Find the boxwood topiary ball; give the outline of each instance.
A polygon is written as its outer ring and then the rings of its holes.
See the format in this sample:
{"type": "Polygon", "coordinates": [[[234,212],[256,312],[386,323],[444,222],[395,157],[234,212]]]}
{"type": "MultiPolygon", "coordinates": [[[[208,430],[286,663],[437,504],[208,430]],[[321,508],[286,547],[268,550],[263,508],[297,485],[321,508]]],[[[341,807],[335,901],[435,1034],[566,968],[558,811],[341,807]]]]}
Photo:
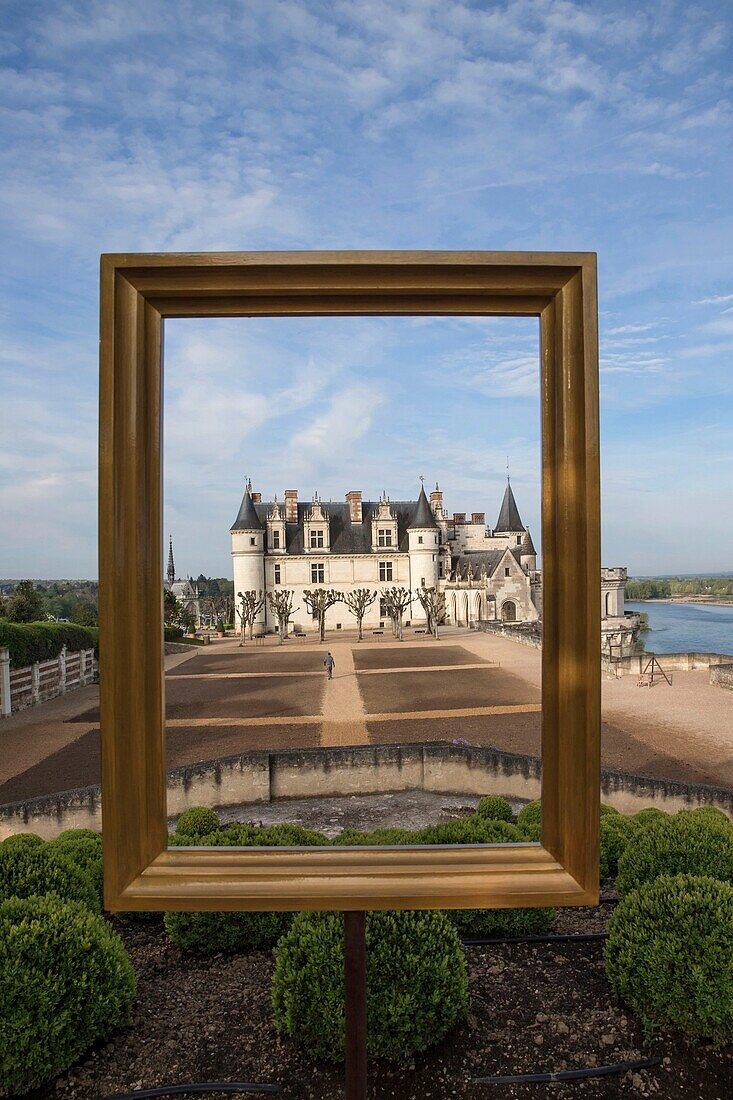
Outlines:
{"type": "Polygon", "coordinates": [[[526,834],[531,840],[538,841],[541,835],[541,800],[538,799],[525,805],[519,812],[517,818],[517,824],[526,834]]]}
{"type": "Polygon", "coordinates": [[[0,901],[13,897],[25,898],[35,895],[55,894],[64,900],[83,902],[94,914],[102,911],[98,891],[89,875],[82,872],[64,852],[62,848],[49,844],[28,846],[0,846],[0,901]]]}
{"type": "MultiPolygon", "coordinates": [[[[469,1001],[466,963],[454,927],[440,912],[368,912],[366,920],[367,954],[367,1044],[370,1055],[400,1062],[438,1042],[466,1013],[469,1001]]],[[[335,913],[299,913],[277,947],[272,996],[276,1028],[301,1044],[311,1056],[337,1061],[344,1057],[343,916],[335,913]]]]}
{"type": "Polygon", "coordinates": [[[94,834],[86,830],[79,830],[75,837],[71,832],[67,832],[49,843],[49,847],[58,851],[82,873],[87,876],[93,885],[101,907],[103,895],[102,841],[100,834],[94,834]]]}
{"type": "Polygon", "coordinates": [[[489,795],[481,798],[475,811],[476,815],[487,819],[500,820],[507,822],[511,822],[513,815],[511,805],[506,799],[500,796],[489,795]]]}
{"type": "Polygon", "coordinates": [[[0,843],[0,848],[6,851],[12,848],[33,847],[45,844],[43,840],[38,834],[29,833],[12,834],[0,843]]]}
{"type": "Polygon", "coordinates": [[[617,877],[619,860],[625,852],[635,832],[635,826],[630,818],[617,813],[601,815],[600,824],[600,878],[602,882],[612,881],[617,877]]]}
{"type": "Polygon", "coordinates": [[[680,1029],[688,1039],[711,1039],[721,1044],[733,1040],[733,886],[710,877],[680,874],[675,876],[663,876],[634,890],[622,899],[609,921],[609,936],[605,952],[607,972],[611,984],[618,994],[639,1016],[648,1029],[668,1024],[680,1029]]]}
{"type": "Polygon", "coordinates": [[[179,836],[202,837],[219,829],[220,823],[218,816],[213,809],[206,807],[192,807],[181,814],[176,825],[176,832],[179,836]]]}
{"type": "Polygon", "coordinates": [[[705,815],[685,814],[681,813],[673,816],[666,815],[652,825],[641,827],[637,825],[624,853],[619,860],[617,888],[621,897],[641,885],[663,875],[673,875],[679,873],[707,875],[725,882],[733,882],[733,830],[727,822],[718,821],[705,815]]]}
{"type": "Polygon", "coordinates": [[[65,902],[55,896],[8,899],[0,904],[0,1093],[21,1094],[66,1070],[96,1042],[104,1039],[131,1022],[135,985],[133,968],[119,938],[105,921],[78,902],[65,902]]]}

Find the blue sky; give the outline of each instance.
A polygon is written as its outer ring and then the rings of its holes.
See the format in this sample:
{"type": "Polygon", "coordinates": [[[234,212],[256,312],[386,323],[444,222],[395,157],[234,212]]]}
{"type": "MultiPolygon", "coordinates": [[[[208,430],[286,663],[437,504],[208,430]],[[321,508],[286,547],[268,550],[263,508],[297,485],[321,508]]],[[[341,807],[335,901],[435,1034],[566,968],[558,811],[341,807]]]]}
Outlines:
{"type": "MultiPolygon", "coordinates": [[[[731,21],[727,8],[711,2],[636,4],[524,0],[499,4],[424,0],[261,2],[23,2],[0,9],[0,216],[4,262],[0,314],[0,576],[95,576],[98,257],[101,251],[308,248],[452,248],[592,250],[599,253],[601,328],[604,561],[641,573],[733,569],[733,213],[731,199],[731,21]]],[[[508,452],[520,508],[537,532],[536,327],[532,322],[354,321],[171,323],[167,334],[166,527],[173,530],[181,571],[219,573],[228,569],[228,534],[246,473],[267,494],[290,486],[339,498],[347,489],[414,493],[419,473],[441,481],[450,510],[484,510],[494,521],[508,452]]]]}

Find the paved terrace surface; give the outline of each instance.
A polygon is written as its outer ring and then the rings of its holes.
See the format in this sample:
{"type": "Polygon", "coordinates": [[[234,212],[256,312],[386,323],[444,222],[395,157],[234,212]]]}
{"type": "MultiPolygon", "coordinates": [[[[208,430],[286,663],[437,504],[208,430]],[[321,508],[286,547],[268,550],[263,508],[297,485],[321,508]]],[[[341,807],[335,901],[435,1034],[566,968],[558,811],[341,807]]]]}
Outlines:
{"type": "MultiPolygon", "coordinates": [[[[360,644],[353,633],[330,634],[325,645],[291,639],[282,647],[273,638],[243,647],[229,639],[166,658],[166,731],[168,768],[249,750],[461,739],[514,752],[539,754],[541,722],[540,651],[505,638],[457,628],[446,630],[440,641],[406,631],[404,642],[367,636],[360,644]],[[327,682],[322,660],[329,648],[336,662],[334,679],[327,682]]],[[[603,763],[606,767],[672,779],[733,787],[733,694],[709,684],[707,670],[674,674],[673,684],[638,689],[635,676],[603,679],[603,763]]],[[[0,722],[0,804],[100,782],[98,689],[92,685],[0,722]]]]}

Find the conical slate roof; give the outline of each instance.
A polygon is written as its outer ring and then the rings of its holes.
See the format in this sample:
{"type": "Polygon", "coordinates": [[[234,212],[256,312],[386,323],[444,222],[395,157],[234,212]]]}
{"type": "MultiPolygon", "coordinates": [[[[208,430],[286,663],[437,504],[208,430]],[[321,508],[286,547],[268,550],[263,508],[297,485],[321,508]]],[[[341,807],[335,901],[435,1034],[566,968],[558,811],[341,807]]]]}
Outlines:
{"type": "Polygon", "coordinates": [[[530,534],[529,530],[525,529],[520,547],[520,556],[529,555],[536,555],[536,551],[530,534]]]}
{"type": "Polygon", "coordinates": [[[419,496],[416,509],[408,528],[408,530],[413,529],[439,529],[432,510],[428,501],[423,486],[419,496]]]}
{"type": "Polygon", "coordinates": [[[245,491],[236,520],[230,529],[231,531],[242,530],[262,530],[263,526],[257,514],[248,485],[245,491]]]}
{"type": "Polygon", "coordinates": [[[496,533],[503,532],[520,532],[524,531],[524,526],[521,520],[511,486],[508,480],[497,523],[494,529],[496,533]]]}

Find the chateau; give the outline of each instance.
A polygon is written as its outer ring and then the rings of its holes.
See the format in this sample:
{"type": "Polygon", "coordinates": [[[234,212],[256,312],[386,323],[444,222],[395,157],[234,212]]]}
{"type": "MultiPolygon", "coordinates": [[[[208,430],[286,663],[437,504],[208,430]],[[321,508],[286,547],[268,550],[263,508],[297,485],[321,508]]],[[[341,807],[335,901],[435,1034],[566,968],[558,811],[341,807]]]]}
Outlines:
{"type": "MultiPolygon", "coordinates": [[[[347,492],[344,502],[325,502],[316,494],[310,503],[299,502],[297,490],[285,490],[284,502],[264,502],[248,482],[235,522],[231,528],[234,594],[248,590],[268,592],[280,587],[294,591],[293,627],[303,630],[310,622],[302,591],[324,586],[345,593],[361,587],[378,591],[395,585],[415,592],[420,586],[435,587],[445,594],[447,623],[468,626],[481,620],[520,624],[538,623],[541,618],[541,576],[530,532],[523,524],[508,478],[496,525],[491,530],[483,512],[446,514],[438,484],[428,499],[422,487],[416,500],[391,501],[384,492],[378,501],[363,501],[361,491],[347,492]]],[[[626,569],[602,570],[602,609],[607,633],[622,624],[626,569]]],[[[344,603],[336,603],[327,614],[328,629],[352,629],[356,622],[344,603]]],[[[389,620],[382,599],[374,601],[363,620],[365,629],[384,627],[389,620]]],[[[278,624],[267,601],[255,621],[255,633],[275,632],[278,624]]],[[[417,597],[405,615],[405,626],[425,627],[426,615],[417,597]]]]}

